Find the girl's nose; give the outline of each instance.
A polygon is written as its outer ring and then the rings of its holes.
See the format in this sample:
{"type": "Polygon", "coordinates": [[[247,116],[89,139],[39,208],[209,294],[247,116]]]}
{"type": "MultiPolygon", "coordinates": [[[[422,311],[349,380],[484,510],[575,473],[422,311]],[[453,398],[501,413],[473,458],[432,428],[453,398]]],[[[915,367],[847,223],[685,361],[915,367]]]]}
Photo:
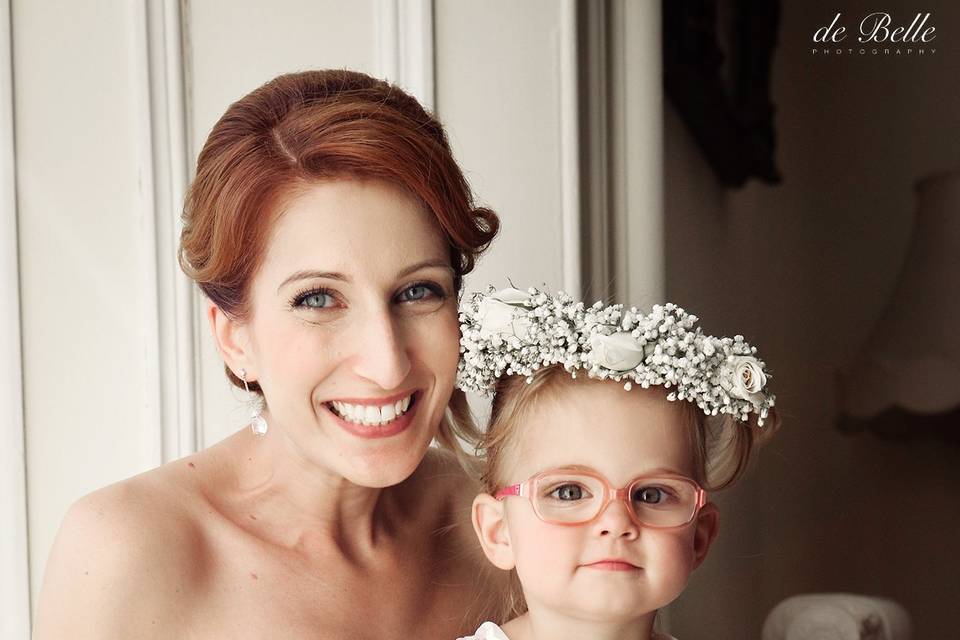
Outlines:
{"type": "Polygon", "coordinates": [[[639,535],[639,528],[630,515],[629,508],[623,500],[615,499],[607,505],[593,524],[593,531],[595,535],[602,537],[611,537],[624,538],[628,540],[635,540],[639,535]]]}
{"type": "Polygon", "coordinates": [[[376,384],[381,388],[391,390],[401,386],[412,368],[407,352],[403,334],[396,326],[393,318],[387,310],[375,312],[371,311],[366,320],[361,322],[356,341],[355,373],[360,376],[376,384]]]}

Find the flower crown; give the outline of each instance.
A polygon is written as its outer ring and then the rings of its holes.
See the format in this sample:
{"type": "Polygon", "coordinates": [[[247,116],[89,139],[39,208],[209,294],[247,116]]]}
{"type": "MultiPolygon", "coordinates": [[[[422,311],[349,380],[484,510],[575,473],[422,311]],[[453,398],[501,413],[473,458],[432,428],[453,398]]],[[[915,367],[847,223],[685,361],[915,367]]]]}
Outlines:
{"type": "Polygon", "coordinates": [[[460,304],[461,344],[456,386],[460,389],[490,396],[501,375],[523,375],[530,383],[535,370],[559,363],[575,378],[579,369],[592,378],[625,381],[624,388],[629,391],[633,385],[673,388],[667,399],[694,402],[706,415],[730,414],[745,422],[751,413],[757,413],[757,425],[762,425],[776,399],[765,391],[767,377],[763,362],[754,356],[756,350],[740,336],[719,338],[703,334],[695,325],[698,319],[672,303],[654,306],[649,315],[641,315],[634,306],[624,312],[623,304],[605,306],[599,301],[589,308],[563,292],[552,295],[532,287],[525,292],[511,287],[498,291],[491,285],[485,293],[474,293],[460,304]]]}

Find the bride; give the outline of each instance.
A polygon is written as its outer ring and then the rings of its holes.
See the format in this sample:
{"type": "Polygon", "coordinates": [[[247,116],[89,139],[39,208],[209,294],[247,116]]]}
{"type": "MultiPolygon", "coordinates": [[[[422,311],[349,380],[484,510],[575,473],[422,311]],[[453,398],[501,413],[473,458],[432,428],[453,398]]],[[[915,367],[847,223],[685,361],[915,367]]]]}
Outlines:
{"type": "Polygon", "coordinates": [[[473,442],[476,436],[463,395],[453,389],[458,357],[457,300],[463,277],[496,234],[499,222],[493,211],[473,207],[469,188],[451,154],[442,126],[401,90],[357,72],[308,71],[279,77],[234,103],[214,127],[199,157],[196,177],[186,200],[180,262],[209,300],[206,315],[230,381],[251,397],[251,425],[206,450],[94,492],[73,505],[62,524],[48,564],[36,615],[35,638],[452,638],[474,629],[503,585],[487,571],[469,523],[470,504],[478,489],[462,469],[469,462],[457,439],[473,442]]]}

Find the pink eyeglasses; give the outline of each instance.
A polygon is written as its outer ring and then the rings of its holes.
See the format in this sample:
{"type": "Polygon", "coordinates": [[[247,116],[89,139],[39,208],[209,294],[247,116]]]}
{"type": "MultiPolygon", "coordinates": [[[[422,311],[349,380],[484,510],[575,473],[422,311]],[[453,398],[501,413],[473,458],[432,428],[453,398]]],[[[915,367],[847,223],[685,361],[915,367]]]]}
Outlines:
{"type": "Polygon", "coordinates": [[[547,523],[562,525],[579,525],[591,522],[598,518],[613,500],[622,500],[627,504],[630,517],[637,525],[652,528],[673,528],[683,526],[691,522],[706,501],[706,492],[693,480],[684,476],[668,474],[647,475],[635,478],[624,488],[616,488],[601,474],[591,469],[553,469],[540,472],[524,482],[499,489],[494,496],[498,501],[510,496],[518,496],[530,500],[538,518],[547,523]]]}

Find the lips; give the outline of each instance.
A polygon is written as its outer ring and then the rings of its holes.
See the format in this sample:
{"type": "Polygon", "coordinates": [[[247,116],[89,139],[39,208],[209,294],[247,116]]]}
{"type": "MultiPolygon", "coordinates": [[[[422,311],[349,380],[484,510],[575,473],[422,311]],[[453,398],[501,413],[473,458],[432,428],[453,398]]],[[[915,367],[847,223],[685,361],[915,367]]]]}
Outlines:
{"type": "Polygon", "coordinates": [[[612,558],[608,558],[584,564],[583,567],[597,570],[608,571],[623,571],[627,572],[634,571],[640,571],[641,567],[622,559],[612,558]]]}
{"type": "MultiPolygon", "coordinates": [[[[324,402],[321,406],[334,423],[348,433],[366,439],[374,439],[385,438],[400,434],[411,425],[419,407],[419,401],[420,391],[412,393],[412,398],[407,409],[402,415],[384,423],[374,424],[364,424],[348,420],[338,414],[335,408],[331,406],[333,402],[324,402]]],[[[353,400],[351,404],[373,405],[378,403],[362,400],[353,400]]]]}

